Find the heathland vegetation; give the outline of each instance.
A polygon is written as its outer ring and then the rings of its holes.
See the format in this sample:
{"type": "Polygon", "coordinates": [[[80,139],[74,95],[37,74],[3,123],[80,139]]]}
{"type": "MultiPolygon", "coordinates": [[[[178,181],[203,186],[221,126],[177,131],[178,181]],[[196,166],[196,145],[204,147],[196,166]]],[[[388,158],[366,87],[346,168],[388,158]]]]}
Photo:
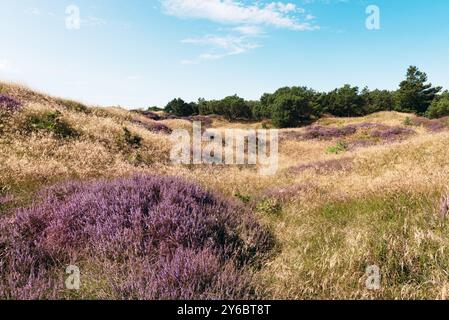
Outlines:
{"type": "Polygon", "coordinates": [[[412,67],[396,92],[361,90],[347,86],[329,93],[319,93],[303,87],[283,88],[252,103],[237,97],[188,104],[179,99],[171,102],[165,111],[158,108],[131,111],[117,107],[96,107],[39,93],[18,85],[0,82],[0,299],[87,299],[92,298],[115,299],[241,299],[264,298],[307,299],[360,298],[377,299],[448,298],[449,246],[448,218],[449,148],[448,93],[427,83],[425,74],[412,67]],[[176,129],[191,129],[193,121],[202,121],[204,129],[287,127],[279,130],[279,169],[274,176],[261,176],[256,165],[172,165],[170,161],[171,140],[169,134],[176,129]],[[65,287],[66,269],[70,264],[79,267],[81,284],[79,291],[65,287]],[[367,266],[378,266],[381,276],[380,287],[373,291],[365,285],[367,266]]]}

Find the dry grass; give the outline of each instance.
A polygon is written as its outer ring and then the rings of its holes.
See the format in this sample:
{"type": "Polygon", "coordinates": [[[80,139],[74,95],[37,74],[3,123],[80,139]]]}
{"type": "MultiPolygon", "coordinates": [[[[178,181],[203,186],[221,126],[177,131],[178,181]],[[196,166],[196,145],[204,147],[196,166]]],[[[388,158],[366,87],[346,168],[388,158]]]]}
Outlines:
{"type": "MultiPolygon", "coordinates": [[[[152,133],[141,126],[133,124],[133,120],[148,121],[144,116],[118,108],[92,108],[89,113],[76,112],[63,108],[51,97],[15,85],[3,84],[8,93],[24,101],[25,109],[11,120],[11,129],[0,138],[0,190],[4,194],[9,192],[21,196],[46,184],[71,178],[90,179],[102,176],[123,176],[137,171],[154,172],[188,177],[230,197],[246,197],[254,207],[266,197],[280,197],[281,211],[274,214],[259,213],[260,219],[272,229],[278,244],[278,251],[257,275],[258,284],[268,291],[267,298],[303,299],[368,298],[412,299],[416,298],[447,299],[449,263],[449,239],[448,226],[439,213],[440,197],[447,192],[449,177],[449,131],[431,132],[423,126],[410,126],[417,133],[387,144],[378,143],[337,154],[326,152],[338,139],[306,141],[287,137],[280,144],[279,172],[273,177],[260,176],[257,168],[228,166],[170,166],[169,161],[170,140],[167,135],[152,133]],[[18,130],[28,115],[55,111],[61,112],[61,118],[81,135],[70,139],[60,139],[47,132],[24,133],[18,130]],[[380,291],[370,291],[365,286],[365,268],[370,265],[379,265],[382,279],[380,291]],[[143,139],[138,149],[123,142],[123,127],[143,139]],[[338,169],[314,170],[313,165],[330,163],[336,164],[351,158],[351,165],[338,169]],[[299,166],[313,169],[294,172],[288,169],[299,166]]],[[[339,127],[366,122],[405,128],[404,120],[411,115],[391,112],[382,112],[362,118],[326,118],[318,121],[318,125],[339,127]]],[[[214,119],[212,128],[260,128],[262,123],[229,123],[222,119],[214,119]]],[[[191,129],[191,122],[177,119],[160,121],[172,129],[191,129]]],[[[349,142],[363,137],[355,135],[347,138],[349,142]]],[[[286,130],[302,133],[305,129],[286,130]]]]}

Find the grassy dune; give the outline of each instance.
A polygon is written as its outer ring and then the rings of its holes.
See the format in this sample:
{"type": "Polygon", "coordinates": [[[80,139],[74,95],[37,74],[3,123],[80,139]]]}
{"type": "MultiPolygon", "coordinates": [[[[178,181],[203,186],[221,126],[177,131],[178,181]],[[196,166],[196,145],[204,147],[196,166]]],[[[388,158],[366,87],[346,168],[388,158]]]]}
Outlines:
{"type": "MultiPolygon", "coordinates": [[[[143,115],[116,107],[106,108],[85,108],[81,105],[34,92],[26,88],[10,84],[0,84],[1,92],[22,101],[23,110],[2,121],[0,147],[0,214],[11,215],[12,209],[30,203],[36,192],[46,186],[71,179],[83,180],[129,176],[134,173],[153,173],[185,177],[227,197],[239,200],[255,211],[259,220],[272,231],[276,242],[271,258],[256,271],[255,283],[266,298],[285,299],[383,298],[402,299],[426,298],[446,300],[449,287],[449,235],[447,221],[441,217],[440,198],[446,194],[449,177],[449,158],[447,121],[442,119],[437,131],[432,123],[408,114],[384,112],[361,118],[323,118],[310,127],[281,130],[279,171],[272,177],[260,176],[255,167],[213,166],[176,167],[168,163],[171,143],[167,134],[150,130],[156,123],[143,115]],[[380,290],[372,291],[365,287],[365,268],[371,265],[379,265],[382,277],[380,290]]],[[[215,117],[210,125],[214,128],[260,128],[262,123],[231,123],[215,117]]],[[[185,119],[159,121],[171,129],[190,128],[191,123],[185,119]]]]}

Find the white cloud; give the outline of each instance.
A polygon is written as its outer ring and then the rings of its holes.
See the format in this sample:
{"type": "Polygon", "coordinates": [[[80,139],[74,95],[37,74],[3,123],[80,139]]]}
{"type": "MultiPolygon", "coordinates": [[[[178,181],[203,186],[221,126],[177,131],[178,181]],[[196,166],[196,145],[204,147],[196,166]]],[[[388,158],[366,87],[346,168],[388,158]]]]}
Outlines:
{"type": "Polygon", "coordinates": [[[234,28],[233,30],[245,35],[254,36],[259,35],[264,33],[264,32],[261,27],[255,26],[249,26],[243,25],[245,26],[239,26],[234,28]]]}
{"type": "Polygon", "coordinates": [[[241,54],[254,49],[260,47],[260,45],[249,38],[245,36],[234,36],[230,35],[222,36],[212,35],[208,35],[203,37],[197,38],[189,38],[182,40],[182,43],[189,44],[208,46],[212,48],[211,51],[200,54],[196,60],[185,60],[181,62],[184,64],[193,64],[198,63],[205,60],[217,60],[229,56],[241,54]]]}
{"type": "Polygon", "coordinates": [[[181,42],[188,44],[207,46],[209,50],[200,54],[197,58],[184,60],[180,63],[187,64],[196,64],[204,61],[217,60],[229,56],[241,54],[261,46],[253,39],[260,38],[265,32],[267,27],[297,31],[307,31],[319,29],[317,25],[312,24],[310,17],[304,9],[297,7],[294,3],[277,1],[265,4],[258,0],[247,1],[233,0],[160,0],[165,14],[181,18],[200,19],[231,26],[225,35],[210,35],[185,39],[181,42]]]}
{"type": "MultiPolygon", "coordinates": [[[[271,10],[278,10],[283,13],[293,12],[297,10],[296,7],[296,5],[291,3],[287,3],[285,4],[281,2],[276,2],[278,3],[273,2],[265,7],[271,10]]],[[[298,10],[303,10],[301,9],[300,9],[298,10]]]]}
{"type": "Polygon", "coordinates": [[[194,18],[205,19],[219,23],[230,24],[264,25],[295,30],[312,30],[316,28],[307,22],[300,22],[294,13],[301,13],[305,10],[297,9],[296,4],[279,2],[261,5],[256,2],[250,5],[245,5],[244,3],[234,0],[161,0],[163,9],[166,14],[184,18],[194,18]]]}
{"type": "Polygon", "coordinates": [[[307,21],[314,20],[316,17],[310,14],[307,14],[305,18],[307,21]]]}
{"type": "Polygon", "coordinates": [[[183,43],[193,44],[212,45],[215,47],[221,48],[225,50],[231,54],[236,54],[256,48],[260,46],[255,43],[248,41],[246,37],[223,36],[223,37],[218,36],[214,35],[210,35],[200,38],[190,38],[182,40],[183,43]]]}

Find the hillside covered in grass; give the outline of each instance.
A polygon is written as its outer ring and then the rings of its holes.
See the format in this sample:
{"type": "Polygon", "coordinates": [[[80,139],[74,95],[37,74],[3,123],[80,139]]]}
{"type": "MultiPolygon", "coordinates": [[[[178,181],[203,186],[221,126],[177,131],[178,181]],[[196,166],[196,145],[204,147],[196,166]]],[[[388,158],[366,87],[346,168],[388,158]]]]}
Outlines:
{"type": "Polygon", "coordinates": [[[170,132],[179,128],[190,129],[193,120],[200,120],[206,128],[263,128],[266,122],[230,122],[221,116],[169,117],[153,112],[130,111],[117,107],[99,108],[38,93],[17,85],[0,83],[0,298],[206,299],[221,298],[331,299],[336,298],[447,298],[449,263],[448,205],[446,198],[449,175],[449,121],[445,118],[431,120],[410,114],[390,111],[352,118],[323,117],[303,127],[279,130],[279,169],[275,176],[260,176],[256,167],[213,165],[175,166],[170,163],[170,132]],[[70,264],[80,265],[82,288],[74,293],[64,289],[65,267],[70,264]],[[376,265],[380,268],[382,278],[379,290],[366,289],[366,267],[376,265]]]}

